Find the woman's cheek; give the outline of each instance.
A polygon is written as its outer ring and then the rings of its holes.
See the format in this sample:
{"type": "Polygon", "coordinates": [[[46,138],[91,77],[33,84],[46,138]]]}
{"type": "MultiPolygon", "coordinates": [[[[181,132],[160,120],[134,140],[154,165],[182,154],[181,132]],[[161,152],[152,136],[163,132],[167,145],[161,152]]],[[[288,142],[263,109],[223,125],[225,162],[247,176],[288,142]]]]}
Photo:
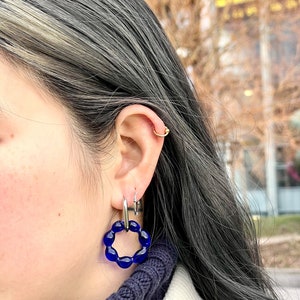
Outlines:
{"type": "MultiPolygon", "coordinates": [[[[14,258],[18,258],[21,254],[16,255],[12,255],[13,253],[26,252],[32,242],[40,229],[43,221],[42,216],[45,216],[43,209],[42,202],[38,200],[38,191],[36,188],[38,185],[38,179],[27,174],[23,173],[6,173],[2,171],[0,175],[0,241],[0,253],[7,252],[14,258]]],[[[35,251],[34,250],[31,246],[31,251],[35,251]]]]}
{"type": "Polygon", "coordinates": [[[47,253],[56,252],[50,247],[55,246],[55,239],[59,239],[59,228],[63,235],[65,209],[62,206],[64,193],[61,189],[57,181],[59,180],[56,176],[52,166],[47,164],[42,156],[28,156],[20,151],[16,151],[13,156],[15,162],[11,159],[7,159],[6,163],[0,163],[0,274],[0,281],[3,273],[7,277],[14,277],[21,276],[23,272],[25,276],[29,276],[33,268],[37,268],[40,263],[44,265],[47,253]],[[50,232],[54,232],[56,236],[50,236],[50,232]]]}

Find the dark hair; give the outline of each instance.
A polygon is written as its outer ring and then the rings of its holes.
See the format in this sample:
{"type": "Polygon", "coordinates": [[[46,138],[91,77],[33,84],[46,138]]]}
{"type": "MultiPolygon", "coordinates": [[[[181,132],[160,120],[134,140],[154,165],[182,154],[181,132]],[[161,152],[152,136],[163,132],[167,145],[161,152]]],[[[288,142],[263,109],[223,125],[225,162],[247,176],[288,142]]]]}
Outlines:
{"type": "Polygon", "coordinates": [[[70,111],[77,125],[78,134],[92,151],[99,151],[99,145],[114,130],[114,122],[119,112],[126,106],[137,103],[145,105],[155,111],[170,129],[171,133],[166,139],[153,179],[145,194],[144,227],[152,232],[154,240],[163,235],[177,248],[179,259],[189,272],[199,295],[205,299],[276,299],[268,280],[262,271],[251,217],[239,201],[231,188],[223,165],[218,155],[208,127],[208,120],[175,53],[153,13],[142,0],[28,0],[24,1],[2,0],[0,4],[0,47],[5,56],[29,68],[48,89],[57,96],[70,111]]]}

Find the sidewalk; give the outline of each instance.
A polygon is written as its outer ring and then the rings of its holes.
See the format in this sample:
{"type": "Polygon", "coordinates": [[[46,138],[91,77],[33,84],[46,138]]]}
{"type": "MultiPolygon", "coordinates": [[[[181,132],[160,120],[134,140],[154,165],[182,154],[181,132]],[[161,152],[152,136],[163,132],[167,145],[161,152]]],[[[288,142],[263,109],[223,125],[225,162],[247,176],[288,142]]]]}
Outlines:
{"type": "Polygon", "coordinates": [[[280,300],[300,300],[300,289],[292,288],[275,288],[276,291],[278,295],[280,300]]]}
{"type": "MultiPolygon", "coordinates": [[[[267,272],[277,285],[275,288],[281,300],[300,300],[300,268],[267,268],[267,272]]],[[[291,234],[289,235],[275,236],[271,237],[261,238],[259,241],[261,245],[274,246],[284,243],[292,241],[300,241],[300,234],[291,234]]]]}
{"type": "Polygon", "coordinates": [[[287,242],[292,240],[295,241],[300,241],[300,234],[293,233],[295,234],[282,235],[266,237],[263,237],[259,239],[259,243],[263,245],[269,245],[281,243],[287,242]]]}
{"type": "Polygon", "coordinates": [[[279,296],[281,300],[300,300],[300,269],[267,269],[267,271],[273,280],[279,285],[275,287],[275,289],[279,296]]]}

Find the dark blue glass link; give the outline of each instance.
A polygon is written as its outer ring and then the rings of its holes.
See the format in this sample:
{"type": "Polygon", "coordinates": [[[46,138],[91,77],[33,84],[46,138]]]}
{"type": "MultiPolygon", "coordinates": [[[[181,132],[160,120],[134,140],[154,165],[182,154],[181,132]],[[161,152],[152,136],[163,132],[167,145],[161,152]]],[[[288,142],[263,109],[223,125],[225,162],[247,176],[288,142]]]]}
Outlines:
{"type": "Polygon", "coordinates": [[[141,245],[148,248],[149,247],[151,243],[151,239],[149,234],[146,231],[142,230],[139,235],[139,240],[141,244],[141,245]]]}
{"type": "Polygon", "coordinates": [[[143,248],[136,252],[133,257],[133,262],[136,263],[141,263],[147,258],[147,254],[148,250],[146,247],[143,247],[143,248]]]}
{"type": "Polygon", "coordinates": [[[133,258],[128,256],[123,256],[125,257],[121,257],[117,259],[117,263],[120,267],[126,269],[124,268],[128,268],[132,265],[133,261],[133,258]]]}
{"type": "Polygon", "coordinates": [[[120,221],[116,221],[112,226],[112,231],[115,233],[123,231],[125,227],[124,224],[124,222],[120,221]]]}
{"type": "Polygon", "coordinates": [[[107,259],[114,262],[118,260],[119,256],[118,258],[118,254],[117,252],[114,248],[109,246],[109,247],[106,248],[105,253],[107,259]]]}
{"type": "Polygon", "coordinates": [[[132,220],[129,222],[129,230],[133,232],[139,232],[141,228],[139,224],[136,222],[132,220]]]}
{"type": "Polygon", "coordinates": [[[103,239],[105,246],[112,246],[113,242],[114,243],[115,238],[115,234],[112,230],[108,232],[107,232],[104,237],[103,239]]]}

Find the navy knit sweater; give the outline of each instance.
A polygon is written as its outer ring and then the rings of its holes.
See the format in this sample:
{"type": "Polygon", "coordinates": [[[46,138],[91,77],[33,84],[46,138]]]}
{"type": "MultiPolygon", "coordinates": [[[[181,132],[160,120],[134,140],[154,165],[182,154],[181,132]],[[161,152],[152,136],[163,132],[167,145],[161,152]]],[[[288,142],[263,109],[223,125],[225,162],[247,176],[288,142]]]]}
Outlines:
{"type": "Polygon", "coordinates": [[[127,279],[117,292],[111,295],[107,300],[118,300],[122,299],[141,300],[148,300],[153,299],[158,300],[163,299],[171,280],[173,272],[174,272],[177,260],[177,255],[173,247],[165,241],[159,241],[152,245],[148,255],[148,259],[143,263],[137,266],[135,270],[129,279],[127,279]]]}

